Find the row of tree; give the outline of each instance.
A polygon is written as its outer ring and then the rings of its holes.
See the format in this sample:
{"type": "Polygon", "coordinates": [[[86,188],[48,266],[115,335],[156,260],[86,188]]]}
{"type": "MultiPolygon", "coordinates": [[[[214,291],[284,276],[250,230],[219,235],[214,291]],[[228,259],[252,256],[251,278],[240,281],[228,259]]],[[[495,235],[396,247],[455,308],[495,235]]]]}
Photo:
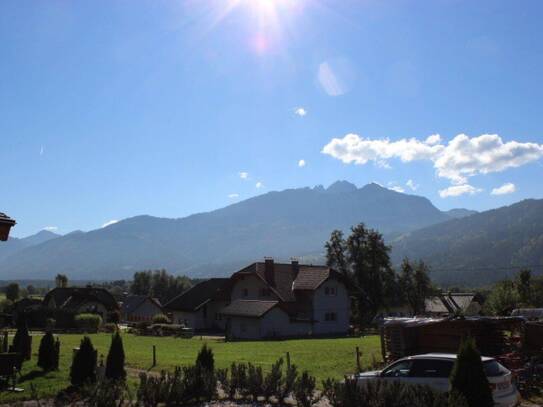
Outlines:
{"type": "Polygon", "coordinates": [[[404,304],[408,304],[414,314],[418,314],[424,311],[424,299],[434,291],[429,276],[429,269],[422,261],[412,262],[408,259],[403,260],[400,272],[396,272],[391,265],[390,254],[390,247],[385,244],[383,237],[377,230],[367,228],[361,223],[351,228],[351,234],[345,238],[343,232],[339,230],[333,231],[329,241],[325,244],[327,265],[339,271],[346,280],[354,298],[353,314],[357,322],[361,325],[367,325],[381,310],[404,304]]]}
{"type": "Polygon", "coordinates": [[[162,269],[162,270],[136,272],[130,287],[130,293],[137,295],[148,295],[158,299],[164,304],[183,292],[190,288],[192,284],[190,279],[185,276],[176,276],[169,274],[166,270],[162,269]]]}

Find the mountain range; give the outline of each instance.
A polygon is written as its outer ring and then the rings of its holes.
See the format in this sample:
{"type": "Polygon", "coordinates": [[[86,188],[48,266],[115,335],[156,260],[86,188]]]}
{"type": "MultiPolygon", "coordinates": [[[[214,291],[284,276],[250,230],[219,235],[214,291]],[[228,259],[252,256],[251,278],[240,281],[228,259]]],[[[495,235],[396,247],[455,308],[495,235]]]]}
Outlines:
{"type": "Polygon", "coordinates": [[[501,252],[490,265],[509,266],[537,260],[531,254],[540,255],[543,238],[543,224],[534,221],[543,217],[543,201],[524,201],[519,203],[524,209],[513,207],[500,208],[494,221],[485,221],[492,211],[479,213],[463,209],[442,212],[424,197],[396,192],[375,184],[369,184],[360,188],[345,181],[339,181],[328,187],[300,188],[268,193],[233,204],[221,209],[177,219],[159,218],[145,215],[126,219],[104,228],[87,232],[78,231],[62,236],[40,233],[40,240],[35,236],[0,245],[0,279],[51,279],[58,273],[68,274],[71,279],[115,279],[130,278],[137,270],[163,268],[171,272],[196,277],[224,276],[253,261],[269,255],[281,261],[296,256],[301,262],[318,263],[323,261],[323,245],[333,229],[348,230],[352,225],[363,222],[368,226],[379,230],[392,247],[392,256],[397,265],[405,255],[415,258],[423,258],[436,268],[435,279],[455,283],[470,276],[458,271],[459,281],[437,269],[479,267],[492,257],[491,248],[501,252]],[[509,226],[501,224],[516,217],[519,223],[514,236],[503,235],[501,240],[516,237],[519,244],[496,246],[494,230],[506,231],[509,226]],[[475,256],[477,244],[487,250],[484,256],[475,256]],[[520,213],[531,207],[529,214],[523,218],[520,213]],[[463,257],[461,251],[471,254],[472,260],[463,257]]]}

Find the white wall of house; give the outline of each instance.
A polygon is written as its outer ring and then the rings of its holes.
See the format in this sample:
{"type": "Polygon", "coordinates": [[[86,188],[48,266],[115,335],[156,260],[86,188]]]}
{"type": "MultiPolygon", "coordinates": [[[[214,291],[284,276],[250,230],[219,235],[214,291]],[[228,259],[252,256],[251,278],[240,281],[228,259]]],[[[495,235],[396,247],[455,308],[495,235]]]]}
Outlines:
{"type": "Polygon", "coordinates": [[[185,311],[173,311],[172,314],[173,323],[178,324],[183,324],[196,330],[217,330],[215,329],[224,330],[225,328],[225,318],[220,315],[220,311],[228,304],[225,302],[221,302],[211,301],[193,312],[185,311]]]}
{"type": "Polygon", "coordinates": [[[127,314],[123,315],[123,319],[127,321],[135,322],[140,321],[151,321],[155,315],[163,313],[162,309],[154,303],[148,299],[143,302],[135,309],[131,312],[127,314]]]}
{"type": "Polygon", "coordinates": [[[234,301],[239,299],[244,300],[262,300],[271,301],[278,300],[277,296],[269,290],[269,287],[257,276],[252,275],[250,276],[244,276],[237,281],[232,288],[231,295],[231,300],[234,301]]]}
{"type": "Polygon", "coordinates": [[[314,325],[313,330],[313,335],[319,335],[336,334],[341,335],[347,333],[349,329],[350,311],[350,302],[347,290],[343,283],[335,279],[329,279],[324,283],[314,292],[313,299],[313,318],[317,321],[314,325]]]}

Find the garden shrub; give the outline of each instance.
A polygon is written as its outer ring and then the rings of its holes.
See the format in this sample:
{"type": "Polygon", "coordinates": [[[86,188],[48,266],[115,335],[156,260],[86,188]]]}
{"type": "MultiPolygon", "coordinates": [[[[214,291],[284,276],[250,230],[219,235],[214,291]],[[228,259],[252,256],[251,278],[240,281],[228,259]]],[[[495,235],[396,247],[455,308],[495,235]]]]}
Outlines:
{"type": "Polygon", "coordinates": [[[15,352],[20,354],[23,360],[30,360],[32,351],[32,338],[29,334],[28,327],[25,319],[22,317],[18,323],[18,327],[15,335],[13,339],[12,345],[10,349],[11,352],[15,352]]]}
{"type": "Polygon", "coordinates": [[[243,398],[247,395],[247,366],[243,363],[235,364],[237,363],[232,363],[231,368],[230,396],[231,401],[235,399],[236,394],[243,398]]]}
{"type": "Polygon", "coordinates": [[[42,337],[39,348],[38,357],[38,366],[45,371],[50,371],[58,369],[59,358],[60,344],[57,337],[57,342],[51,332],[49,331],[42,337]]]}
{"type": "Polygon", "coordinates": [[[223,392],[228,396],[230,393],[230,384],[231,386],[230,380],[228,374],[228,369],[224,368],[226,369],[217,369],[216,372],[216,376],[217,380],[219,383],[223,392]]]}
{"type": "Polygon", "coordinates": [[[209,371],[214,371],[214,355],[212,349],[205,344],[204,344],[198,354],[196,360],[195,364],[200,367],[209,371]]]}
{"type": "Polygon", "coordinates": [[[170,322],[170,320],[166,315],[162,314],[157,314],[153,316],[152,321],[153,324],[169,324],[170,322]]]}
{"type": "Polygon", "coordinates": [[[79,350],[75,353],[70,371],[70,377],[72,385],[76,386],[80,386],[87,383],[92,383],[96,382],[97,351],[93,346],[89,337],[85,336],[81,341],[79,350]]]}
{"type": "Polygon", "coordinates": [[[248,362],[247,371],[247,391],[252,397],[253,403],[256,403],[258,401],[258,397],[264,393],[264,378],[262,369],[260,366],[256,366],[248,362]]]}
{"type": "Polygon", "coordinates": [[[102,324],[102,319],[100,315],[88,313],[82,313],[84,314],[79,314],[75,316],[75,323],[77,327],[87,332],[91,333],[96,333],[102,324]]]}
{"type": "Polygon", "coordinates": [[[467,402],[470,407],[490,407],[494,405],[491,389],[483,367],[480,354],[477,349],[473,338],[467,338],[461,343],[455,364],[450,377],[451,390],[455,391],[464,396],[467,402]]]}
{"type": "Polygon", "coordinates": [[[311,376],[307,371],[304,371],[300,377],[296,381],[294,388],[294,395],[297,402],[299,406],[306,407],[310,407],[315,400],[315,395],[316,381],[315,377],[311,376]]]}
{"type": "Polygon", "coordinates": [[[264,396],[267,401],[273,396],[279,399],[281,397],[282,377],[282,370],[283,360],[284,359],[280,358],[273,364],[270,372],[266,376],[264,380],[264,396]]]}
{"type": "Polygon", "coordinates": [[[154,324],[147,327],[142,333],[149,335],[158,336],[176,336],[181,335],[182,331],[182,326],[177,324],[154,324]]]}
{"type": "Polygon", "coordinates": [[[292,364],[286,368],[285,377],[279,402],[280,402],[290,395],[294,390],[295,384],[298,376],[297,367],[293,364],[292,364]]]}
{"type": "Polygon", "coordinates": [[[106,363],[106,368],[105,375],[108,379],[113,381],[118,380],[124,380],[126,377],[126,372],[124,367],[125,361],[125,354],[123,345],[122,338],[118,330],[112,337],[111,345],[107,356],[106,363]]]}

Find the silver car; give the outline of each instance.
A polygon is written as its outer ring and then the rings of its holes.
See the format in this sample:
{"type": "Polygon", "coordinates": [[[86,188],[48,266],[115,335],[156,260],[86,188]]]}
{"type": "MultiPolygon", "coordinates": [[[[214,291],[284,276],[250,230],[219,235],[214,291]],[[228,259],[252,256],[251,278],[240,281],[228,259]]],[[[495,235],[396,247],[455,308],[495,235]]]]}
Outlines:
{"type": "MultiPolygon", "coordinates": [[[[380,371],[376,371],[360,373],[356,376],[359,386],[368,381],[382,380],[389,381],[399,381],[411,384],[427,385],[439,391],[445,392],[449,391],[449,377],[453,368],[456,358],[455,354],[430,353],[421,355],[412,356],[400,359],[380,371]]],[[[492,390],[495,406],[511,407],[519,404],[520,396],[512,380],[512,373],[493,358],[482,356],[482,360],[484,369],[492,390]]]]}

